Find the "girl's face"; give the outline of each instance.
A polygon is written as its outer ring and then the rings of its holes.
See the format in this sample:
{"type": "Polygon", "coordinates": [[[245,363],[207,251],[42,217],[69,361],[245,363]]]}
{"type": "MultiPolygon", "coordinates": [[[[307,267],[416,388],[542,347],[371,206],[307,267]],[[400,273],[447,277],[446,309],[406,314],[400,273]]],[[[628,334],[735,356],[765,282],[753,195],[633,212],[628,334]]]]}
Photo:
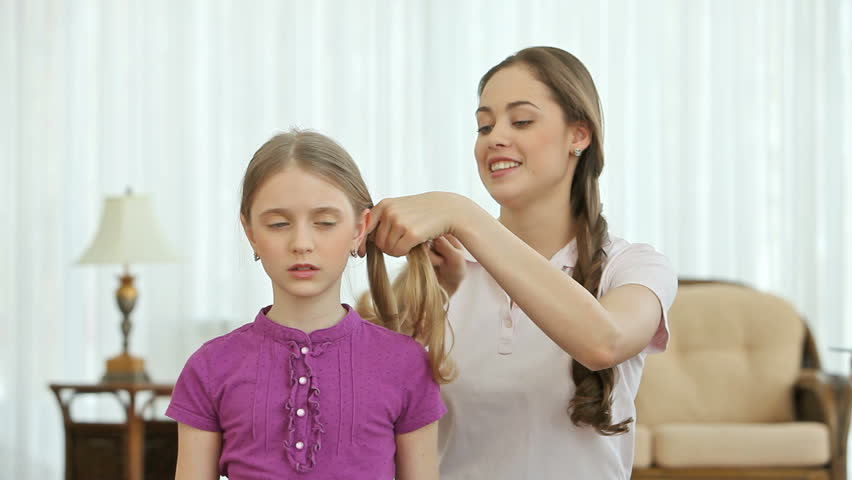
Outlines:
{"type": "Polygon", "coordinates": [[[340,280],[352,250],[358,248],[366,227],[366,212],[356,219],[352,205],[344,192],[334,184],[297,166],[290,166],[266,180],[256,192],[250,210],[250,219],[243,219],[243,225],[250,242],[261,259],[264,269],[272,280],[277,294],[305,298],[326,294],[335,296],[339,302],[340,280]]]}
{"type": "Polygon", "coordinates": [[[577,137],[583,137],[582,129],[566,125],[563,111],[546,85],[535,78],[528,68],[522,65],[512,65],[498,71],[487,83],[480,97],[480,103],[476,113],[478,136],[475,146],[475,155],[481,180],[493,198],[503,206],[522,206],[550,193],[568,196],[577,158],[568,154],[577,146],[584,149],[588,144],[588,139],[577,144],[577,137]]]}

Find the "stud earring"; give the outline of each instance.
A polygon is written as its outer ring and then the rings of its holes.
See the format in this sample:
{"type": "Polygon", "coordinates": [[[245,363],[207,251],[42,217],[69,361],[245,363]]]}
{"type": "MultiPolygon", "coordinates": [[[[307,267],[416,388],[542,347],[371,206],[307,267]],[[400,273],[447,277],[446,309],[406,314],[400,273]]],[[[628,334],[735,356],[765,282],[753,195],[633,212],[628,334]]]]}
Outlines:
{"type": "Polygon", "coordinates": [[[254,261],[256,262],[260,260],[260,257],[259,256],[255,251],[254,256],[254,261]]]}
{"type": "Polygon", "coordinates": [[[354,258],[358,256],[358,253],[356,249],[354,249],[350,251],[350,256],[354,258]]]}
{"type": "Polygon", "coordinates": [[[579,158],[582,155],[583,151],[583,150],[578,148],[574,150],[574,155],[579,158]]]}

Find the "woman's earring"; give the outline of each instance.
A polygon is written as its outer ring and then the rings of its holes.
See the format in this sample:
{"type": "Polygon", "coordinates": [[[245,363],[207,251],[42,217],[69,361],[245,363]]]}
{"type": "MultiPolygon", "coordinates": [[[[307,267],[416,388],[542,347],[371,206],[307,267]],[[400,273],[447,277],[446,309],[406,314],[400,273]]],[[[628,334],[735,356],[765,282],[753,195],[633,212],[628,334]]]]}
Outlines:
{"type": "Polygon", "coordinates": [[[350,256],[354,258],[358,256],[358,253],[356,249],[354,249],[350,251],[350,256]]]}
{"type": "Polygon", "coordinates": [[[260,257],[259,256],[255,251],[254,256],[254,261],[256,262],[260,260],[260,257]]]}
{"type": "Polygon", "coordinates": [[[576,148],[574,151],[574,155],[579,158],[582,155],[583,151],[582,149],[576,148]]]}

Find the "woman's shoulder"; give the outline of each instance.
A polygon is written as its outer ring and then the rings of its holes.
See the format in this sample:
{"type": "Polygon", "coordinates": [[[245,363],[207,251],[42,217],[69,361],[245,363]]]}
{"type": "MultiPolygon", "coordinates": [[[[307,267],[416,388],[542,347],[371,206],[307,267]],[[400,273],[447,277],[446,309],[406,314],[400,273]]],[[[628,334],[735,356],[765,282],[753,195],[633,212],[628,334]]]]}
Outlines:
{"type": "Polygon", "coordinates": [[[654,263],[671,264],[666,256],[651,245],[646,243],[632,243],[618,236],[610,235],[604,247],[606,255],[604,266],[605,270],[613,266],[622,267],[626,264],[641,264],[654,263]]]}
{"type": "Polygon", "coordinates": [[[666,298],[673,297],[677,289],[677,275],[674,267],[667,257],[650,244],[642,243],[632,243],[622,238],[611,235],[604,249],[607,255],[604,264],[601,280],[602,289],[601,294],[610,289],[624,284],[631,283],[644,285],[666,298]]]}

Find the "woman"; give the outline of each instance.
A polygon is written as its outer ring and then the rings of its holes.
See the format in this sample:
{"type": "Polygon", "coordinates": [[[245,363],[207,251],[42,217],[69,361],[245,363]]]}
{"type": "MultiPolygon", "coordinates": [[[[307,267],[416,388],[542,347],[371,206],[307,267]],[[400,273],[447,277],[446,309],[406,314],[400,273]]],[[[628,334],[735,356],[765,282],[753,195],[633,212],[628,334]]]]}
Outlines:
{"type": "Polygon", "coordinates": [[[604,163],[600,100],[589,72],[575,56],[556,48],[536,47],[522,50],[489,70],[480,81],[475,158],[481,180],[501,209],[497,220],[464,196],[438,192],[383,200],[372,211],[367,229],[383,252],[399,257],[421,242],[432,241],[432,260],[442,285],[451,296],[448,312],[455,334],[453,354],[460,377],[442,390],[450,412],[440,422],[442,479],[602,478],[628,479],[632,470],[635,424],[635,399],[646,354],[665,350],[668,337],[666,314],[676,295],[677,277],[667,259],[648,245],[633,244],[609,234],[599,199],[598,179],[604,163]]]}

